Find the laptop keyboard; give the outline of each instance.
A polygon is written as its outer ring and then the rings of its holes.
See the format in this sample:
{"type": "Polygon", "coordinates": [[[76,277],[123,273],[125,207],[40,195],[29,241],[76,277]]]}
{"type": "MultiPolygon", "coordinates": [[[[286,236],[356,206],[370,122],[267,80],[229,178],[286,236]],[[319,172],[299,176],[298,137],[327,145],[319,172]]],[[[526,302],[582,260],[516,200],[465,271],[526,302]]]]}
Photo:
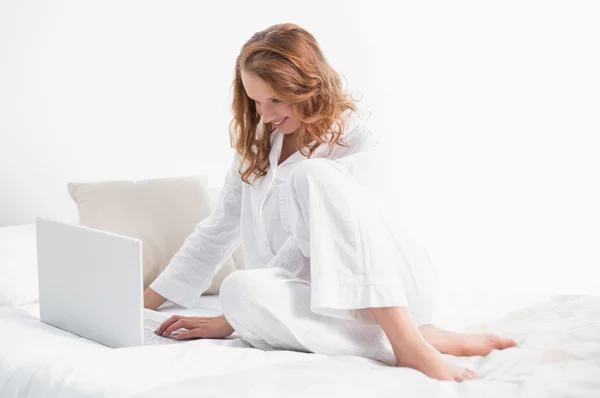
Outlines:
{"type": "Polygon", "coordinates": [[[185,342],[182,340],[176,340],[172,338],[169,338],[157,335],[153,330],[144,329],[144,345],[166,344],[175,343],[180,343],[185,342]]]}

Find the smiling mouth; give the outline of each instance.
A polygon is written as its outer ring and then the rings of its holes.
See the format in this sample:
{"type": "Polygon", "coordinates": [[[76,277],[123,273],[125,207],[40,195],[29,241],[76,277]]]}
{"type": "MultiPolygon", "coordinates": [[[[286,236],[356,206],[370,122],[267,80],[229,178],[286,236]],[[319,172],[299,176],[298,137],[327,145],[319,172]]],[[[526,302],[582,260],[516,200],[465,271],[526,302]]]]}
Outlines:
{"type": "Polygon", "coordinates": [[[279,127],[283,125],[284,123],[285,125],[285,123],[288,118],[289,117],[286,117],[278,122],[274,122],[272,123],[275,127],[279,127]]]}

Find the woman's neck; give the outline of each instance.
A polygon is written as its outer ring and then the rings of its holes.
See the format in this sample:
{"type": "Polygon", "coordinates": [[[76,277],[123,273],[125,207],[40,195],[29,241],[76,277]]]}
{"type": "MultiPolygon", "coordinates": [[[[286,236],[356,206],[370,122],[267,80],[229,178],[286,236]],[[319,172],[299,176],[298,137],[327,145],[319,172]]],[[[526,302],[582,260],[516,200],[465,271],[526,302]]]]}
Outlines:
{"type": "Polygon", "coordinates": [[[288,134],[283,136],[283,140],[282,147],[278,164],[280,164],[286,160],[290,156],[298,150],[296,146],[296,139],[295,134],[288,134]]]}

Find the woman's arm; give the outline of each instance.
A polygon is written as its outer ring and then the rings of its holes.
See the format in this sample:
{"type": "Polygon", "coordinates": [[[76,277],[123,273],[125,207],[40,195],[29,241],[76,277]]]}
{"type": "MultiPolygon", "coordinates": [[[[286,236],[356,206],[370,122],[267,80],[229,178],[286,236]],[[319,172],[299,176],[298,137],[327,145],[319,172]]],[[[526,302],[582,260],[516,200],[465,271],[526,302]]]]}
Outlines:
{"type": "Polygon", "coordinates": [[[144,293],[144,307],[149,308],[154,307],[163,298],[189,308],[208,287],[221,266],[239,244],[241,239],[241,203],[243,182],[238,171],[241,158],[236,152],[214,210],[211,215],[198,223],[191,235],[186,238],[180,250],[173,256],[168,265],[144,293]],[[153,292],[162,297],[157,297],[153,292]]]}
{"type": "Polygon", "coordinates": [[[156,292],[149,287],[144,291],[144,308],[155,310],[167,300],[167,299],[156,292]]]}

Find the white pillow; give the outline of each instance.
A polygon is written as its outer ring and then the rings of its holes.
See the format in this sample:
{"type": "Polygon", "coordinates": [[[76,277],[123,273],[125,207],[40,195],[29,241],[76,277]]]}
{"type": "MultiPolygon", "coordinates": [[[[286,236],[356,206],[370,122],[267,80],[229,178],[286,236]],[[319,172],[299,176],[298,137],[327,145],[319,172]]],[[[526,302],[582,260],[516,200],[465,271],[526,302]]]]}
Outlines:
{"type": "MultiPolygon", "coordinates": [[[[205,176],[154,179],[135,181],[113,181],[80,183],[68,182],[68,192],[77,205],[80,224],[94,228],[140,239],[143,243],[144,289],[158,276],[181,247],[184,241],[194,230],[197,223],[211,214],[211,199],[206,187],[207,180],[205,176]]],[[[230,257],[213,279],[212,283],[205,295],[218,294],[221,283],[227,275],[236,270],[234,262],[230,257]]]]}
{"type": "Polygon", "coordinates": [[[35,302],[38,298],[38,283],[36,237],[35,223],[16,226],[0,227],[0,306],[16,307],[35,302]]]}

